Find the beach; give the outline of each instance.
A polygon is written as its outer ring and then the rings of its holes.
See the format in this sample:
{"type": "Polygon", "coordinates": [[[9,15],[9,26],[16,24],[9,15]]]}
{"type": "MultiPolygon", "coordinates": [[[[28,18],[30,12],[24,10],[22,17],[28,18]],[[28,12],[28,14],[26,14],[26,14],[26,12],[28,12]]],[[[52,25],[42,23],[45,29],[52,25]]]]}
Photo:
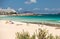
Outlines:
{"type": "Polygon", "coordinates": [[[31,35],[35,32],[37,32],[35,31],[39,29],[39,28],[48,30],[48,33],[54,35],[54,36],[57,35],[59,36],[60,34],[60,29],[55,29],[58,27],[54,27],[45,25],[39,24],[41,25],[31,23],[19,22],[6,20],[0,20],[0,39],[15,39],[16,35],[14,35],[18,32],[23,32],[24,31],[29,32],[30,36],[31,35]]]}
{"type": "Polygon", "coordinates": [[[0,0],[0,39],[60,39],[60,0],[0,0]]]}

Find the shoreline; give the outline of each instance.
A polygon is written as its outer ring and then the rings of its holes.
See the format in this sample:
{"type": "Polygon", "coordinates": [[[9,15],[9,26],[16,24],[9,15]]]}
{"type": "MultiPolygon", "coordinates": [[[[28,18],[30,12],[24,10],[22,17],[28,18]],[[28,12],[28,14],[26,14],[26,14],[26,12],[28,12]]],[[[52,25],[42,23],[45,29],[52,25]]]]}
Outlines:
{"type": "Polygon", "coordinates": [[[25,22],[23,23],[34,24],[38,24],[50,26],[55,27],[60,27],[60,24],[56,24],[48,23],[42,22],[44,23],[34,22],[25,22]]]}

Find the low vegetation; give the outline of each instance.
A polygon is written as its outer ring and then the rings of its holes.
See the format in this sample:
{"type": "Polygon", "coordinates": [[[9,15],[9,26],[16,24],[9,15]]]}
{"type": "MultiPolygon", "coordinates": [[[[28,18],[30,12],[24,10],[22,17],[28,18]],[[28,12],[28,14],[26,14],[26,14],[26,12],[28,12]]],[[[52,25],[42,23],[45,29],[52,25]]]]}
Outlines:
{"type": "Polygon", "coordinates": [[[39,34],[35,33],[31,36],[30,35],[28,32],[20,32],[22,33],[18,32],[16,34],[16,39],[60,39],[60,37],[58,36],[53,36],[52,34],[48,34],[47,30],[43,29],[45,30],[42,29],[40,29],[39,28],[38,33],[39,34]]]}

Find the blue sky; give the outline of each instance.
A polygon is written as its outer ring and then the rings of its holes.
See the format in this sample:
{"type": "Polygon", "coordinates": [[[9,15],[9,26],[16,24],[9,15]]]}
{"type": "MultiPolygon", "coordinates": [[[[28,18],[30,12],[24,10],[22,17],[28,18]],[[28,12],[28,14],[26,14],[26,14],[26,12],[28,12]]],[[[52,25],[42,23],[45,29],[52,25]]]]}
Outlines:
{"type": "Polygon", "coordinates": [[[50,11],[60,10],[60,0],[0,0],[0,8],[8,8],[8,7],[12,8],[16,10],[49,10],[47,11],[51,10],[50,11]]]}

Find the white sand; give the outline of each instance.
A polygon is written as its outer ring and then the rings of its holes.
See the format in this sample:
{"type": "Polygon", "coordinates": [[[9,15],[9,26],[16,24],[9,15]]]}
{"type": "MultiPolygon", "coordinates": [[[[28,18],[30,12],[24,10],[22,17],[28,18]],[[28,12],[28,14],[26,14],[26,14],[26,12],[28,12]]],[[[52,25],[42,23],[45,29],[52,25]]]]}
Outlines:
{"type": "Polygon", "coordinates": [[[36,29],[37,31],[39,27],[40,28],[48,30],[48,32],[53,34],[54,35],[60,35],[60,29],[54,29],[57,27],[52,27],[44,25],[42,26],[44,27],[40,27],[43,25],[38,26],[37,24],[31,24],[27,25],[27,23],[18,22],[14,22],[14,24],[7,23],[7,25],[5,20],[1,20],[0,23],[0,39],[15,39],[15,33],[18,32],[22,32],[24,28],[24,31],[28,31],[30,34],[31,36],[35,31],[36,33],[36,29]]]}

